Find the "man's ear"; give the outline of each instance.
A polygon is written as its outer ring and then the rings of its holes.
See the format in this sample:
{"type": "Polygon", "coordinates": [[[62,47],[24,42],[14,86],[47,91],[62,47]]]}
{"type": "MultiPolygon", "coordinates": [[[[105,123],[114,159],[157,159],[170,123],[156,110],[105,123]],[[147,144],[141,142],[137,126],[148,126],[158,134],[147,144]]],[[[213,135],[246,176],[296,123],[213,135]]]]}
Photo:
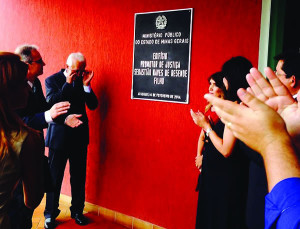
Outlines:
{"type": "Polygon", "coordinates": [[[223,78],[223,83],[227,91],[228,91],[229,86],[228,83],[227,79],[224,77],[223,78]]]}
{"type": "Polygon", "coordinates": [[[290,84],[292,88],[293,88],[297,86],[297,83],[295,75],[292,75],[290,78],[290,84]]]}
{"type": "Polygon", "coordinates": [[[31,64],[27,64],[28,66],[27,75],[27,79],[30,81],[32,77],[32,73],[31,75],[32,69],[32,65],[31,64]]]}

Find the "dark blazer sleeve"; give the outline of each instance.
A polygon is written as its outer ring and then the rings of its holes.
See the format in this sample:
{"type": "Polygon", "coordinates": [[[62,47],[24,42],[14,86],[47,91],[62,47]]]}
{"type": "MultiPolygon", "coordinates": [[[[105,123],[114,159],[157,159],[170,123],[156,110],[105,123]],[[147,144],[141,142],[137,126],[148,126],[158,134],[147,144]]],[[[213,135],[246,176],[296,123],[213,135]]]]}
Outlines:
{"type": "Polygon", "coordinates": [[[46,100],[42,90],[42,87],[40,82],[38,78],[34,81],[33,88],[34,91],[29,101],[28,107],[27,107],[25,112],[23,112],[23,115],[21,115],[22,120],[30,127],[37,130],[41,130],[48,127],[48,123],[46,122],[44,112],[51,108],[50,107],[46,100]]]}
{"type": "MultiPolygon", "coordinates": [[[[64,77],[60,72],[48,77],[45,81],[46,91],[46,100],[51,106],[55,104],[56,103],[64,101],[70,101],[70,97],[72,93],[73,88],[72,85],[66,82],[64,77]]],[[[66,118],[69,114],[70,113],[66,113],[57,117],[54,121],[55,122],[60,124],[64,124],[65,117],[66,118]]]]}
{"type": "Polygon", "coordinates": [[[60,75],[55,74],[57,75],[53,75],[46,79],[45,83],[46,89],[46,100],[49,104],[53,105],[56,103],[63,101],[69,101],[72,94],[73,87],[72,86],[72,85],[66,82],[63,82],[64,79],[59,79],[59,77],[64,77],[60,75]]]}
{"type": "Polygon", "coordinates": [[[98,105],[98,101],[96,96],[93,91],[92,89],[90,93],[85,92],[85,100],[87,107],[91,110],[92,110],[96,109],[98,105]]]}
{"type": "Polygon", "coordinates": [[[23,122],[25,123],[30,127],[37,130],[41,130],[48,127],[48,123],[46,122],[44,112],[40,113],[37,113],[33,115],[29,116],[22,117],[23,122]]]}
{"type": "MultiPolygon", "coordinates": [[[[46,101],[50,104],[52,105],[58,102],[65,101],[70,101],[72,97],[74,92],[73,85],[66,82],[63,74],[56,74],[47,78],[45,82],[46,88],[46,101]]],[[[90,93],[84,92],[85,98],[85,102],[87,106],[90,110],[92,110],[96,109],[98,105],[98,101],[96,96],[92,90],[91,91],[90,93]]]]}

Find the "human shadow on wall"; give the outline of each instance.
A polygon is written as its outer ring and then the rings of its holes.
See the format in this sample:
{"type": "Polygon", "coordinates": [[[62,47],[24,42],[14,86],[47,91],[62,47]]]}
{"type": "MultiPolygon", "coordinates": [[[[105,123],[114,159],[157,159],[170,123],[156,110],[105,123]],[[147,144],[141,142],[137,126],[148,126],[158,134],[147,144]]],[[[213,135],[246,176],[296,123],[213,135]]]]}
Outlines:
{"type": "Polygon", "coordinates": [[[102,165],[105,163],[107,155],[106,139],[107,123],[105,120],[106,119],[109,107],[109,99],[108,90],[106,86],[102,86],[104,87],[100,88],[99,99],[99,104],[100,110],[99,114],[100,122],[100,133],[99,137],[100,143],[99,147],[100,157],[100,165],[102,165]]]}
{"type": "Polygon", "coordinates": [[[102,192],[102,186],[105,174],[106,169],[107,149],[107,133],[109,126],[107,121],[107,117],[110,105],[109,88],[105,82],[95,90],[98,101],[98,106],[97,113],[95,118],[96,122],[91,128],[95,128],[93,131],[97,137],[95,138],[93,143],[95,146],[96,153],[93,156],[91,163],[90,171],[93,175],[89,176],[89,182],[92,186],[92,189],[89,190],[89,194],[91,197],[100,196],[102,192]]]}

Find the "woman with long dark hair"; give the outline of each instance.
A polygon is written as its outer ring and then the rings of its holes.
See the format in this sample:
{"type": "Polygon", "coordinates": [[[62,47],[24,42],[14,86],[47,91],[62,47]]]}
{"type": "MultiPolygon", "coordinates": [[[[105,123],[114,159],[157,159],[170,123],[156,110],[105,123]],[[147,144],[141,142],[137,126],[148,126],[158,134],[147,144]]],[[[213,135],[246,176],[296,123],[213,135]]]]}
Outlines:
{"type": "MultiPolygon", "coordinates": [[[[235,138],[229,128],[219,120],[211,122],[208,117],[200,112],[194,113],[191,109],[191,115],[196,125],[202,128],[198,143],[198,155],[201,150],[203,156],[201,173],[198,180],[198,192],[199,190],[196,226],[197,229],[240,229],[246,228],[245,221],[247,187],[248,173],[248,162],[246,157],[240,150],[235,138]]],[[[241,87],[246,88],[247,84],[245,77],[252,65],[245,57],[235,57],[224,63],[222,68],[222,72],[216,75],[220,75],[216,78],[215,74],[210,77],[213,81],[210,80],[210,87],[217,87],[220,95],[214,96],[233,101],[238,101],[236,94],[237,89],[241,87]]],[[[215,109],[211,106],[211,110],[215,109]]]]}
{"type": "Polygon", "coordinates": [[[0,52],[0,229],[11,229],[8,214],[7,214],[13,190],[21,177],[22,177],[24,194],[24,202],[27,207],[32,209],[36,208],[42,199],[44,190],[43,169],[43,165],[42,161],[44,152],[44,145],[43,140],[40,134],[26,126],[19,117],[15,114],[15,110],[27,106],[28,97],[30,92],[28,86],[26,77],[28,66],[20,60],[20,56],[7,52],[0,52]]]}

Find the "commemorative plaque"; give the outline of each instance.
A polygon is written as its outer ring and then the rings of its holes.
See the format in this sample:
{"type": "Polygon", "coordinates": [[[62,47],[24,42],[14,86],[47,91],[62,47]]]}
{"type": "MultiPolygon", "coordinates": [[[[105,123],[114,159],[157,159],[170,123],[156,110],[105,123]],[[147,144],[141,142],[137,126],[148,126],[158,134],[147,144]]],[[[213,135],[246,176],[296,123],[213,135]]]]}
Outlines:
{"type": "Polygon", "coordinates": [[[189,88],[190,66],[191,39],[192,27],[192,8],[187,9],[164,11],[145,13],[135,13],[135,20],[134,44],[133,67],[133,72],[131,96],[132,99],[138,99],[182,103],[188,104],[189,100],[189,88]]]}

